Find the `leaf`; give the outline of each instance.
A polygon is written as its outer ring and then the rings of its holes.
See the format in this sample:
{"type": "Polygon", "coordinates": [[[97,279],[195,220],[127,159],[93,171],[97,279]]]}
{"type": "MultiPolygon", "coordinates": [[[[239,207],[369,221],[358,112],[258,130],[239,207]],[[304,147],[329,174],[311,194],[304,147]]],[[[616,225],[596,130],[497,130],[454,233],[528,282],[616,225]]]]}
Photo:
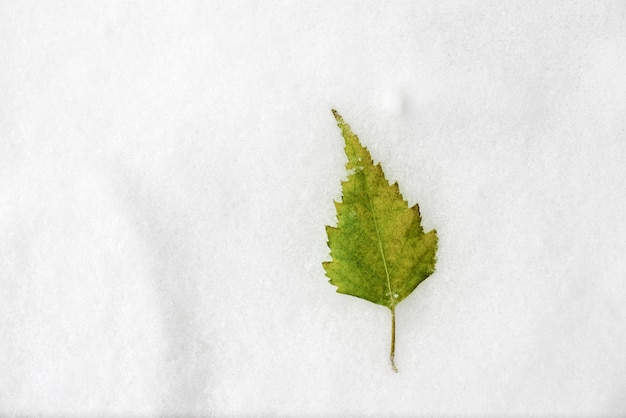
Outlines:
{"type": "Polygon", "coordinates": [[[337,227],[327,226],[328,244],[332,261],[324,262],[323,265],[330,283],[337,287],[337,292],[358,297],[389,308],[392,315],[391,346],[390,359],[393,370],[397,372],[395,364],[395,307],[403,300],[423,281],[434,272],[438,237],[435,230],[424,233],[421,224],[421,218],[418,205],[411,206],[403,199],[396,182],[391,186],[385,177],[380,164],[374,164],[368,150],[361,145],[358,138],[337,111],[332,109],[345,141],[345,150],[348,160],[346,167],[349,174],[347,180],[342,182],[342,202],[335,202],[337,213],[337,227]]]}

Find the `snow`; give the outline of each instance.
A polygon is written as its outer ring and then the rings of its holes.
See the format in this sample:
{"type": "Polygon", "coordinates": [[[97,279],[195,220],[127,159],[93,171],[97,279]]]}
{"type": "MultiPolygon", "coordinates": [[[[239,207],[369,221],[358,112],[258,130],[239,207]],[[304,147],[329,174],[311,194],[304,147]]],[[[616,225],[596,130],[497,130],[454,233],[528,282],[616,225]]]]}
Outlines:
{"type": "Polygon", "coordinates": [[[0,2],[0,415],[395,416],[565,415],[616,416],[626,415],[626,238],[626,118],[626,8],[622,2],[412,2],[69,2],[0,2]],[[436,228],[440,238],[437,271],[397,308],[396,375],[389,365],[390,311],[333,291],[320,264],[329,257],[324,226],[335,222],[333,199],[340,199],[340,182],[346,175],[341,137],[330,111],[334,106],[344,117],[411,204],[419,202],[426,230],[436,228]]]}

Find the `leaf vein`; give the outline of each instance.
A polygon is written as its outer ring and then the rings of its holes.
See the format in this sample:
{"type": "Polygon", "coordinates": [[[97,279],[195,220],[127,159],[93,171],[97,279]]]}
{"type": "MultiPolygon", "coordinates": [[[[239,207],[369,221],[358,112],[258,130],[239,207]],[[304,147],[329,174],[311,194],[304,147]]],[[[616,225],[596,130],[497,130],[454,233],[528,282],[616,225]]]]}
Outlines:
{"type": "Polygon", "coordinates": [[[365,187],[365,192],[367,196],[369,203],[369,207],[373,218],[374,224],[378,239],[379,248],[383,263],[386,275],[388,294],[390,301],[390,307],[393,311],[394,304],[394,300],[391,287],[390,277],[385,255],[384,249],[382,244],[382,240],[379,229],[375,212],[373,207],[372,200],[367,187],[367,183],[364,182],[365,187]]]}

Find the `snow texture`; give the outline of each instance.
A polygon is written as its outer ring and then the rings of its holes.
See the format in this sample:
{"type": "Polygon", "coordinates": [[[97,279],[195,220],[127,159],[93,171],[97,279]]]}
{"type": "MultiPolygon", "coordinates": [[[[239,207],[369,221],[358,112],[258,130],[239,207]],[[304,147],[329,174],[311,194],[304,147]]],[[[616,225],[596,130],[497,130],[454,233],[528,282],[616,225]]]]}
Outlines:
{"type": "Polygon", "coordinates": [[[0,1],[0,415],[366,416],[561,415],[623,416],[626,412],[626,168],[626,4],[622,1],[398,1],[210,2],[194,1],[0,1]],[[385,308],[333,292],[320,263],[329,259],[324,226],[335,223],[333,199],[340,199],[340,180],[346,177],[342,138],[329,109],[336,107],[410,202],[420,204],[426,231],[436,227],[440,238],[437,271],[398,307],[396,358],[400,372],[393,374],[388,361],[390,314],[385,308]]]}

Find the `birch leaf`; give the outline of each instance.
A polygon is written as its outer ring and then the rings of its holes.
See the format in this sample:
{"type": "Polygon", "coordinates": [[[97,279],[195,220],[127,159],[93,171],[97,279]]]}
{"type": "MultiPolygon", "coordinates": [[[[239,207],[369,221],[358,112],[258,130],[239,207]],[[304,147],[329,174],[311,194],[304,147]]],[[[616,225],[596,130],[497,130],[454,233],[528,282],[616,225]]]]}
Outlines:
{"type": "Polygon", "coordinates": [[[396,183],[390,185],[385,177],[380,164],[374,165],[370,154],[337,111],[333,109],[333,113],[344,138],[347,161],[348,179],[342,182],[342,200],[335,203],[337,214],[337,227],[326,227],[332,261],[324,262],[323,265],[330,283],[337,287],[337,292],[358,297],[389,308],[392,316],[391,345],[390,359],[393,370],[397,372],[395,364],[395,307],[403,300],[422,282],[434,272],[436,260],[437,236],[435,229],[424,234],[418,204],[410,207],[403,198],[396,183]]]}

